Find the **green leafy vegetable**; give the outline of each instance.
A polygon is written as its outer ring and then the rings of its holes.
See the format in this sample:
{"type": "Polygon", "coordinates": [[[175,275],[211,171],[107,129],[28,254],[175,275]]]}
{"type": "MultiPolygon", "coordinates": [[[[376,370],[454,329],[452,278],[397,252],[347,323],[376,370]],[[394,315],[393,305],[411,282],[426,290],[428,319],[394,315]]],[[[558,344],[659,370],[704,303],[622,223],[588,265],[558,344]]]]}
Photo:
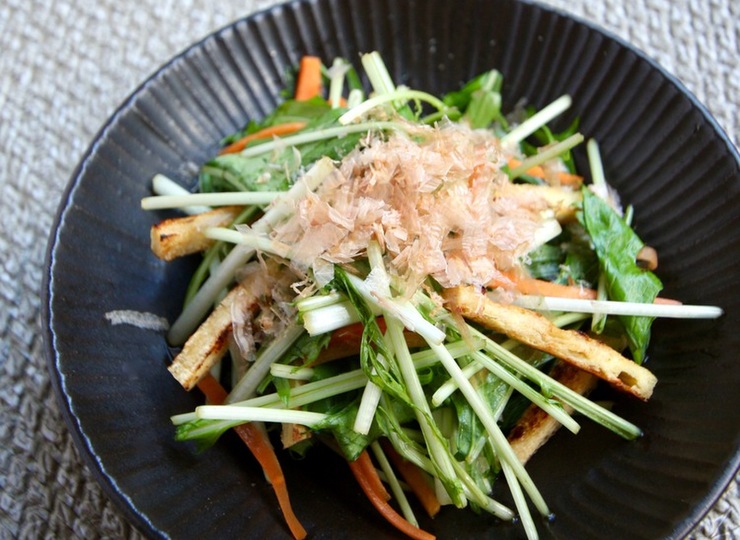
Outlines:
{"type": "Polygon", "coordinates": [[[458,91],[448,93],[442,98],[446,106],[453,107],[464,113],[464,117],[470,122],[471,127],[476,129],[488,127],[494,121],[499,123],[505,129],[509,128],[507,122],[501,111],[501,89],[503,82],[503,78],[498,70],[491,70],[472,79],[458,91]]]}
{"type": "Polygon", "coordinates": [[[359,403],[359,398],[354,400],[339,411],[332,414],[324,421],[313,428],[319,431],[326,430],[330,430],[344,455],[349,461],[354,461],[370,443],[378,437],[378,430],[375,426],[368,435],[364,435],[357,432],[353,429],[354,420],[357,414],[359,403]]]}
{"type": "MultiPolygon", "coordinates": [[[[602,271],[606,277],[607,296],[613,300],[634,302],[653,303],[662,287],[662,283],[653,273],[640,267],[636,262],[637,254],[644,245],[638,236],[610,206],[587,188],[583,188],[582,222],[589,234],[602,271]]],[[[624,316],[619,318],[625,328],[634,360],[642,364],[648,344],[653,317],[642,317],[624,316]]]]}

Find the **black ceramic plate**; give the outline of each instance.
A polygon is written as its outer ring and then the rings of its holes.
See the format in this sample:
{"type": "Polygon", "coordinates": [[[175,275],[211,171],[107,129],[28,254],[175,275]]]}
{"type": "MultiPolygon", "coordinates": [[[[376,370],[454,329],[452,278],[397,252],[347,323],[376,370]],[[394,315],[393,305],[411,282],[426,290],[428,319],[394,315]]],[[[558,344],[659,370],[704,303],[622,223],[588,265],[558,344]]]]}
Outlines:
{"type": "MultiPolygon", "coordinates": [[[[538,107],[567,92],[574,97],[573,115],[581,117],[581,131],[600,140],[607,177],[636,209],[635,225],[645,240],[659,250],[666,296],[724,307],[727,315],[715,322],[658,322],[648,364],[661,380],[649,405],[618,398],[615,411],[642,426],[647,436],[631,444],[589,424],[577,438],[563,432],[534,458],[529,469],[557,517],[537,526],[545,538],[658,538],[683,536],[711,506],[737,469],[740,428],[739,342],[740,162],[736,151],[699,103],[659,67],[624,43],[566,15],[530,3],[510,1],[320,0],[291,3],[244,19],[197,44],[167,64],[131,96],[105,126],[82,161],[63,200],[49,248],[46,293],[47,346],[52,377],[75,440],[103,485],[137,527],[152,537],[199,538],[272,538],[288,536],[273,496],[254,460],[228,437],[203,456],[174,441],[169,415],[192,409],[198,397],[184,393],[164,368],[168,357],[163,335],[126,326],[111,326],[103,315],[110,310],[130,309],[155,313],[174,320],[193,261],[164,264],[149,254],[148,227],[162,215],[140,211],[139,200],[149,193],[151,175],[161,172],[190,185],[195,168],[213,154],[220,138],[270,111],[278,101],[286,72],[305,53],[354,59],[362,52],[379,49],[397,82],[437,93],[454,88],[478,72],[494,67],[504,72],[507,109],[523,96],[538,107]]],[[[319,451],[304,461],[283,460],[296,511],[314,538],[379,538],[396,536],[363,498],[342,461],[319,451]]],[[[466,511],[446,510],[426,527],[445,539],[494,533],[500,538],[522,538],[521,528],[466,511]]]]}

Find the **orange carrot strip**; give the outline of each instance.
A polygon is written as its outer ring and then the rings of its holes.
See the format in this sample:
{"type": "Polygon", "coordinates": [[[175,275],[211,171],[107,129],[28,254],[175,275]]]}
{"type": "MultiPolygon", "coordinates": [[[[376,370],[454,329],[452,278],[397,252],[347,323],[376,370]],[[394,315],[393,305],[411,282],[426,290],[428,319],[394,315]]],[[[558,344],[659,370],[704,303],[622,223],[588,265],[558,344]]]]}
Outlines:
{"type": "Polygon", "coordinates": [[[313,56],[304,56],[300,62],[294,97],[296,101],[301,101],[310,99],[321,94],[322,88],[321,62],[320,58],[313,56]]]}
{"type": "MultiPolygon", "coordinates": [[[[527,175],[532,176],[539,178],[544,178],[545,174],[544,169],[540,166],[530,167],[526,172],[527,175]]],[[[510,158],[508,162],[508,166],[512,169],[518,167],[522,162],[514,158],[510,158]]]]}
{"type": "Polygon", "coordinates": [[[357,461],[364,471],[366,477],[371,483],[373,489],[378,496],[382,497],[385,501],[389,501],[391,497],[390,493],[386,489],[381,480],[377,472],[367,451],[363,451],[357,459],[357,461]]]}
{"type": "MultiPolygon", "coordinates": [[[[583,181],[583,177],[575,174],[564,172],[558,172],[557,175],[559,182],[560,180],[561,185],[578,186],[582,185],[583,181]]],[[[526,171],[526,175],[544,179],[546,178],[546,174],[544,170],[541,166],[535,166],[526,171]]],[[[513,169],[521,164],[521,161],[511,157],[508,162],[508,166],[513,169]]]]}
{"type": "Polygon", "coordinates": [[[414,464],[408,461],[398,454],[394,448],[387,439],[382,439],[381,443],[383,450],[393,465],[399,472],[414,493],[429,516],[433,517],[440,511],[441,505],[433,488],[427,480],[422,470],[414,464]]]}
{"type": "Polygon", "coordinates": [[[488,283],[488,287],[499,287],[508,290],[513,290],[523,294],[569,298],[584,299],[596,299],[596,291],[592,289],[576,286],[564,285],[542,280],[517,276],[511,272],[503,273],[502,277],[494,279],[488,283]]]}
{"type": "MultiPolygon", "coordinates": [[[[513,273],[509,272],[504,274],[499,278],[495,278],[488,283],[488,287],[499,287],[508,290],[516,291],[522,294],[544,296],[548,296],[579,299],[596,299],[598,293],[593,289],[571,285],[564,285],[534,278],[519,277],[513,273]]],[[[680,305],[681,301],[660,297],[656,297],[653,303],[660,304],[673,304],[680,305]]]]}
{"type": "MultiPolygon", "coordinates": [[[[306,538],[307,532],[294,513],[290,501],[286,481],[279,462],[272,445],[265,433],[256,424],[248,423],[234,427],[236,432],[257,460],[263,470],[266,477],[272,486],[287,525],[293,536],[296,540],[302,540],[306,538]]],[[[203,392],[208,402],[214,404],[222,404],[228,393],[212,375],[208,374],[198,384],[198,388],[203,392]]]]}
{"type": "Polygon", "coordinates": [[[677,305],[681,305],[682,303],[681,301],[673,299],[660,297],[656,297],[654,301],[655,304],[660,304],[677,305]]]}
{"type": "Polygon", "coordinates": [[[557,175],[559,181],[561,185],[565,185],[575,187],[580,187],[583,183],[583,178],[582,176],[566,172],[559,172],[557,175]]]}
{"type": "Polygon", "coordinates": [[[208,404],[217,405],[223,404],[227,396],[227,392],[219,382],[209,373],[197,383],[198,388],[204,395],[208,404]]]}
{"type": "Polygon", "coordinates": [[[279,505],[289,529],[296,540],[304,540],[308,534],[293,511],[290,501],[285,478],[273,447],[265,433],[256,424],[248,423],[234,427],[234,429],[250,450],[260,464],[277,497],[279,505]]]}
{"type": "Polygon", "coordinates": [[[282,136],[290,134],[300,130],[306,126],[306,122],[296,121],[294,122],[287,122],[267,127],[250,134],[228,145],[219,151],[219,155],[241,152],[252,141],[270,138],[276,136],[282,136]]]}
{"type": "MultiPolygon", "coordinates": [[[[367,472],[358,459],[357,461],[348,462],[351,470],[361,488],[372,504],[389,523],[412,539],[417,540],[434,540],[435,536],[421,529],[417,528],[396,512],[372,487],[373,481],[369,480],[367,472]]],[[[377,472],[374,472],[374,476],[377,476],[377,472]]]]}

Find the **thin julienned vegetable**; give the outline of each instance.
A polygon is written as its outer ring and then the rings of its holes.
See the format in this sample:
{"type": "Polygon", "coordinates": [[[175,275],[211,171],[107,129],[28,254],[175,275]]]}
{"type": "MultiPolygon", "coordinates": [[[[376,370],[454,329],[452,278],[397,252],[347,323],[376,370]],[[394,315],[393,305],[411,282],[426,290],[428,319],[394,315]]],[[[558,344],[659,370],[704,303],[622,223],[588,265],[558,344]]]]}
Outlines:
{"type": "Polygon", "coordinates": [[[586,398],[598,380],[647,401],[657,381],[644,364],[654,317],[720,317],[722,310],[711,306],[688,306],[657,296],[663,286],[653,272],[658,256],[642,243],[615,201],[595,141],[587,142],[594,184],[573,169],[572,150],[585,139],[573,123],[560,135],[546,125],[569,110],[573,100],[565,95],[537,111],[502,111],[503,76],[492,69],[455,91],[438,97],[421,90],[396,86],[379,53],[368,53],[360,60],[372,90],[366,93],[352,64],[337,58],[325,67],[317,56],[300,61],[293,95],[263,120],[226,139],[220,153],[201,168],[198,194],[187,194],[159,176],[155,196],[141,201],[144,209],[179,207],[194,215],[153,229],[152,238],[177,230],[177,248],[154,250],[167,260],[202,250],[205,258],[190,289],[183,314],[173,325],[167,339],[183,347],[169,369],[186,390],[198,385],[207,396],[207,404],[172,418],[177,438],[206,448],[233,427],[254,453],[274,487],[291,534],[300,539],[307,534],[292,511],[279,465],[261,423],[282,424],[282,444],[298,454],[324,442],[344,456],[363,493],[391,525],[413,538],[434,538],[418,526],[414,500],[400,490],[406,485],[430,517],[443,505],[470,506],[509,522],[517,515],[528,539],[538,535],[528,504],[549,519],[550,509],[523,464],[562,425],[577,434],[574,411],[629,440],[641,436],[639,427],[586,398]],[[491,498],[492,486],[500,475],[509,487],[517,512],[491,498]],[[216,381],[211,371],[228,361],[245,374],[237,381],[216,381]],[[388,482],[390,493],[382,484],[368,449],[388,482]],[[227,216],[211,206],[229,207],[227,216]]]}
{"type": "MultiPolygon", "coordinates": [[[[296,540],[302,540],[307,536],[307,532],[295,515],[289,497],[285,479],[279,461],[267,434],[258,423],[248,423],[235,426],[235,430],[260,464],[266,477],[272,486],[286,521],[291,533],[296,540]]],[[[208,404],[219,405],[225,402],[228,393],[215,378],[209,374],[199,381],[198,387],[204,395],[208,404]]]]}

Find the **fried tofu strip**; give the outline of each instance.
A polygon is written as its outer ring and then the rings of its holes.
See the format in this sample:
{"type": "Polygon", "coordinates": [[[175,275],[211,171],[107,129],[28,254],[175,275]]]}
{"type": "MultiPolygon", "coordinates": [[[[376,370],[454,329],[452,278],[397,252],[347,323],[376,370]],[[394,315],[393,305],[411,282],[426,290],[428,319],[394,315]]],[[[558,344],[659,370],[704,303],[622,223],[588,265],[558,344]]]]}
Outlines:
{"type": "MultiPolygon", "coordinates": [[[[526,463],[556,432],[562,425],[537,406],[532,404],[525,411],[509,434],[508,439],[512,448],[522,464],[526,463]]],[[[598,378],[589,373],[574,367],[559,360],[550,372],[550,376],[574,391],[582,395],[586,395],[592,391],[597,384],[598,378]]],[[[564,405],[564,409],[568,412],[573,412],[571,407],[564,405]]]]}
{"type": "Polygon", "coordinates": [[[568,221],[574,219],[575,215],[576,206],[582,199],[581,192],[553,186],[542,185],[524,184],[504,183],[498,189],[499,196],[523,199],[541,200],[550,208],[555,212],[555,216],[558,221],[568,221]]]}
{"type": "Polygon", "coordinates": [[[312,429],[303,425],[292,423],[283,423],[281,431],[281,441],[285,450],[305,440],[310,439],[313,435],[312,429]]]}
{"type": "Polygon", "coordinates": [[[243,208],[238,206],[229,206],[219,208],[196,215],[167,219],[153,226],[150,231],[150,242],[153,253],[158,257],[166,261],[170,261],[176,258],[205,250],[215,242],[204,236],[203,231],[208,228],[213,227],[227,226],[238,216],[243,208]]]}
{"type": "Polygon", "coordinates": [[[168,369],[175,379],[182,385],[185,390],[191,390],[228,351],[230,338],[232,333],[232,306],[242,287],[236,286],[229,293],[185,343],[182,349],[168,369]]]}
{"type": "Polygon", "coordinates": [[[647,400],[651,395],[657,379],[649,370],[624,357],[620,353],[580,332],[560,329],[541,314],[519,307],[496,302],[472,287],[456,287],[445,291],[444,298],[452,310],[489,328],[506,335],[526,345],[548,353],[598,377],[620,390],[627,392],[643,400],[647,400]]]}

